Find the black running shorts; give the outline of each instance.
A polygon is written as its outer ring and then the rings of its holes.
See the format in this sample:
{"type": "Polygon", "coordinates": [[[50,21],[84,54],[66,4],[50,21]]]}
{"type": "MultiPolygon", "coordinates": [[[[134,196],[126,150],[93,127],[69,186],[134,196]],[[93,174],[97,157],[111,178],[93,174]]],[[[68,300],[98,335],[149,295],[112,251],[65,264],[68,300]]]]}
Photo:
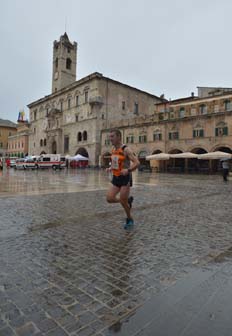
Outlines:
{"type": "Polygon", "coordinates": [[[132,174],[128,174],[128,175],[113,176],[111,183],[115,186],[120,188],[120,187],[129,185],[132,186],[132,174]]]}

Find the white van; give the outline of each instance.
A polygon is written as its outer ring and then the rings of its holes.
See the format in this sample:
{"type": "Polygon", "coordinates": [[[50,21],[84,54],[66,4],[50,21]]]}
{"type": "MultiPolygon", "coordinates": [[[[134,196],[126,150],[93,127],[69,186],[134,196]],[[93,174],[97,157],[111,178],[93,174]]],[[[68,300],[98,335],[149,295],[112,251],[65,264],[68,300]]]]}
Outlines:
{"type": "Polygon", "coordinates": [[[66,167],[66,163],[65,156],[63,156],[59,154],[42,154],[37,160],[35,163],[37,169],[38,168],[48,168],[59,169],[64,168],[66,167]]]}
{"type": "Polygon", "coordinates": [[[10,159],[10,167],[15,167],[16,165],[16,160],[19,158],[17,157],[12,157],[8,158],[10,159]]]}
{"type": "Polygon", "coordinates": [[[25,169],[23,170],[28,169],[35,169],[37,168],[36,165],[35,161],[31,158],[21,158],[16,160],[16,164],[15,169],[25,169]]]}
{"type": "Polygon", "coordinates": [[[25,164],[24,166],[25,162],[25,159],[23,158],[19,158],[17,159],[16,160],[15,169],[19,170],[24,169],[25,169],[25,164]]]}

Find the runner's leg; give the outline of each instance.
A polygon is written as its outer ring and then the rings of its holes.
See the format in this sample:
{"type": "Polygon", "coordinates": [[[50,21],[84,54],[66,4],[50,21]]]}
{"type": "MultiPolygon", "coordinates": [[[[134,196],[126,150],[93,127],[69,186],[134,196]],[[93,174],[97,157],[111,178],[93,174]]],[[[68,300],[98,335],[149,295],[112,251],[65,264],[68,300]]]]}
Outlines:
{"type": "Polygon", "coordinates": [[[130,186],[128,185],[126,186],[122,186],[120,190],[120,202],[124,209],[126,213],[128,219],[132,218],[131,215],[131,211],[130,207],[128,203],[128,199],[130,191],[130,186]]]}
{"type": "Polygon", "coordinates": [[[120,188],[116,186],[112,185],[109,189],[107,193],[106,198],[108,203],[119,203],[120,201],[120,199],[116,197],[120,190],[120,188]]]}

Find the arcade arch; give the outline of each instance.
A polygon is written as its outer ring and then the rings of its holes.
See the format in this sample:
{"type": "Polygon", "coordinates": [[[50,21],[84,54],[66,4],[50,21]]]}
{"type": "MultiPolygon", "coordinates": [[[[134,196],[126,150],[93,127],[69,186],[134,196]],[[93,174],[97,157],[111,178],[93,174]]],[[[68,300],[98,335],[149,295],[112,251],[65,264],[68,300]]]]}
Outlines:
{"type": "Polygon", "coordinates": [[[89,158],[89,156],[88,151],[83,147],[79,147],[81,148],[78,148],[75,154],[75,155],[79,154],[87,158],[89,158]]]}
{"type": "MultiPolygon", "coordinates": [[[[185,159],[181,158],[175,159],[177,158],[171,158],[168,160],[167,169],[170,172],[175,172],[173,173],[180,172],[184,172],[185,168],[185,159]]],[[[178,149],[179,148],[174,148],[169,151],[168,154],[177,154],[182,153],[182,150],[178,149]]]]}
{"type": "Polygon", "coordinates": [[[138,158],[141,165],[148,165],[149,163],[150,162],[146,161],[146,157],[148,154],[149,153],[145,150],[141,150],[138,154],[138,158]]]}

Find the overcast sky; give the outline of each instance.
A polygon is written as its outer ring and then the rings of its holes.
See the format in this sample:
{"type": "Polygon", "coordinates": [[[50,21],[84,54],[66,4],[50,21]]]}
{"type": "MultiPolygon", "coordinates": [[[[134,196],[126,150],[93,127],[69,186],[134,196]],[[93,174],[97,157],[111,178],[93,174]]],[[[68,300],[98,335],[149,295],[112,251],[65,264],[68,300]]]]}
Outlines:
{"type": "Polygon", "coordinates": [[[1,82],[0,99],[0,118],[16,121],[19,110],[24,109],[28,117],[27,104],[51,93],[52,63],[52,55],[53,41],[58,40],[65,31],[65,21],[67,21],[66,30],[70,40],[78,42],[77,80],[95,71],[100,72],[104,75],[159,96],[163,93],[167,99],[188,96],[193,92],[197,93],[196,86],[217,86],[232,87],[232,0],[226,0],[74,0],[2,0],[0,10],[0,78],[1,82]]]}

